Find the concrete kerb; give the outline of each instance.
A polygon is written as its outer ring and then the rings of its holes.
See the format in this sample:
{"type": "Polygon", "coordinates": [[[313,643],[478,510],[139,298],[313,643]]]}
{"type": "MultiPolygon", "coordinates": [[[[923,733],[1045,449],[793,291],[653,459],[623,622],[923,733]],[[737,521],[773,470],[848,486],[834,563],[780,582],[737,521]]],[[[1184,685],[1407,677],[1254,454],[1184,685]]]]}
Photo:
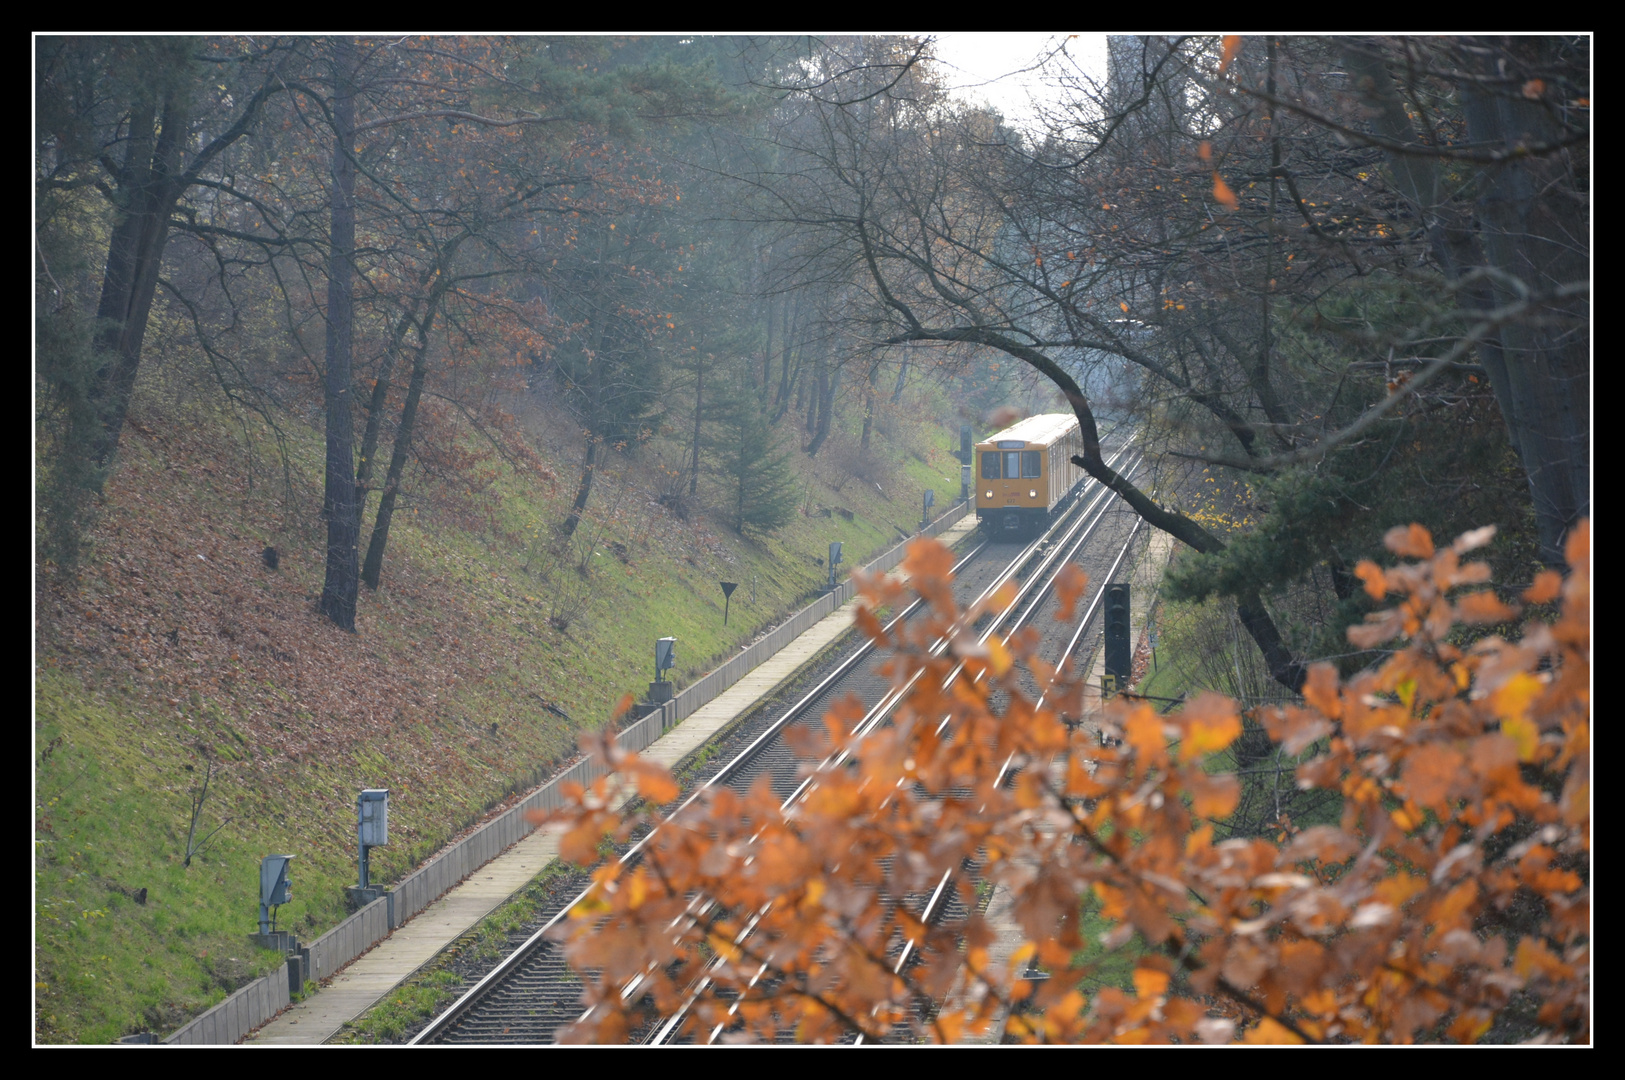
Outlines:
{"type": "Polygon", "coordinates": [[[286,969],[282,968],[258,979],[236,991],[221,1002],[182,1027],[162,1042],[169,1045],[214,1045],[234,1043],[254,1028],[268,1021],[289,1004],[291,998],[288,990],[286,969]]]}

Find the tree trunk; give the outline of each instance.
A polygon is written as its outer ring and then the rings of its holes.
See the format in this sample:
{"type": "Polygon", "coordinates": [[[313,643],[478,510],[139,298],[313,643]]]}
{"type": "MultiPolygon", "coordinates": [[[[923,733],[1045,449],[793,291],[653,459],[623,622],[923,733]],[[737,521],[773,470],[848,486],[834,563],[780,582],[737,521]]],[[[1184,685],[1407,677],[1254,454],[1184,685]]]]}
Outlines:
{"type": "MultiPolygon", "coordinates": [[[[1569,530],[1589,513],[1590,304],[1587,293],[1540,304],[1533,317],[1502,325],[1498,337],[1513,412],[1507,419],[1529,480],[1544,562],[1564,568],[1563,544],[1569,530]]],[[[1590,224],[1590,201],[1577,192],[1560,155],[1518,157],[1487,167],[1479,191],[1477,218],[1488,264],[1538,293],[1588,281],[1592,267],[1582,246],[1590,224]]],[[[1519,145],[1553,144],[1562,135],[1544,103],[1475,88],[1466,93],[1464,101],[1469,136],[1474,144],[1512,152],[1519,145]]],[[[1535,54],[1525,57],[1537,67],[1550,43],[1533,39],[1502,46],[1535,54]]],[[[1507,279],[1497,277],[1492,288],[1498,307],[1521,299],[1507,279]]],[[[1492,79],[1497,75],[1486,60],[1483,74],[1492,79]]]]}
{"type": "MultiPolygon", "coordinates": [[[[781,375],[771,423],[777,424],[782,418],[789,407],[792,378],[791,373],[792,333],[800,321],[792,322],[791,305],[786,301],[782,306],[781,315],[781,375]]],[[[799,316],[800,299],[798,294],[796,305],[796,311],[799,316]]],[[[798,410],[800,404],[798,399],[796,406],[798,410]]]]}
{"type": "Polygon", "coordinates": [[[127,207],[112,231],[97,316],[105,326],[96,336],[96,347],[104,358],[88,396],[102,416],[102,429],[93,455],[98,464],[106,465],[117,448],[132,393],[167,238],[169,214],[180,191],[177,177],[187,123],[186,111],[170,97],[165,99],[159,118],[161,130],[153,139],[154,103],[137,108],[131,120],[132,141],[120,171],[119,191],[128,194],[127,207]]]}
{"type": "Polygon", "coordinates": [[[697,478],[699,469],[702,411],[703,377],[704,358],[696,353],[696,394],[689,494],[692,499],[697,493],[697,478]]]}
{"type": "Polygon", "coordinates": [[[586,449],[577,493],[570,513],[561,528],[563,537],[570,538],[576,530],[589,499],[595,473],[595,466],[600,440],[589,430],[586,434],[586,449]]]}
{"type": "MultiPolygon", "coordinates": [[[[374,462],[395,359],[415,314],[416,304],[412,301],[397,323],[389,346],[385,351],[368,405],[366,422],[356,471],[356,508],[358,525],[364,514],[374,468],[374,462]]],[[[375,589],[377,584],[369,582],[375,589]]]]}
{"type": "Polygon", "coordinates": [[[355,246],[354,186],[356,169],[354,159],[353,42],[341,37],[334,42],[335,97],[332,105],[335,131],[331,201],[331,241],[325,350],[326,458],[324,512],[327,519],[326,575],[319,609],[340,628],[354,632],[359,575],[357,563],[359,532],[357,509],[351,404],[353,309],[352,283],[355,246]]]}
{"type": "MultiPolygon", "coordinates": [[[[808,398],[806,415],[804,421],[804,433],[810,436],[814,430],[817,409],[820,398],[820,391],[819,387],[807,388],[805,380],[802,385],[808,398]]],[[[821,358],[815,361],[815,368],[820,378],[824,376],[821,358]]],[[[801,406],[802,392],[798,389],[797,400],[797,408],[801,406]]]]}
{"type": "MultiPolygon", "coordinates": [[[[1539,318],[1508,323],[1479,343],[1478,352],[1530,485],[1543,561],[1561,567],[1563,536],[1589,509],[1589,303],[1583,295],[1543,305],[1539,318]]],[[[1469,215],[1445,196],[1436,159],[1422,152],[1390,152],[1389,159],[1400,189],[1421,213],[1434,254],[1452,282],[1478,267],[1494,267],[1537,293],[1588,279],[1590,264],[1577,245],[1588,233],[1589,203],[1564,182],[1561,159],[1516,157],[1481,169],[1477,234],[1469,215]]],[[[1503,149],[1553,141],[1557,129],[1542,105],[1474,87],[1463,94],[1469,138],[1474,145],[1503,149]]],[[[1422,146],[1380,56],[1352,44],[1344,54],[1373,113],[1372,126],[1384,139],[1422,146]]],[[[1460,306],[1485,312],[1517,298],[1504,280],[1475,282],[1457,293],[1460,306]]],[[[1498,46],[1487,49],[1485,64],[1492,64],[1498,46]]]]}
{"type": "Polygon", "coordinates": [[[763,349],[761,383],[761,397],[764,406],[772,384],[771,371],[773,352],[774,306],[771,296],[766,303],[765,338],[763,349]]]}
{"type": "Polygon", "coordinates": [[[815,456],[829,436],[832,422],[833,403],[840,376],[840,370],[829,371],[827,361],[820,364],[819,381],[819,391],[815,398],[815,404],[817,408],[817,420],[812,440],[806,451],[809,457],[815,456]]]}
{"type": "MultiPolygon", "coordinates": [[[[419,303],[416,298],[409,300],[391,335],[370,399],[356,475],[356,509],[358,526],[364,514],[371,479],[375,469],[375,459],[394,361],[404,342],[407,333],[415,329],[419,344],[419,357],[426,348],[439,305],[454,279],[450,269],[457,250],[466,237],[466,233],[447,243],[419,280],[419,287],[433,283],[422,309],[422,322],[418,321],[419,303]]],[[[376,589],[376,573],[367,584],[376,589]]]]}
{"type": "Polygon", "coordinates": [[[393,445],[392,456],[379,509],[376,516],[361,577],[372,590],[379,588],[382,560],[386,549],[393,516],[415,427],[415,419],[428,367],[427,327],[421,329],[406,400],[393,445]]]}
{"type": "Polygon", "coordinates": [[[869,451],[871,434],[873,426],[875,398],[875,383],[878,372],[878,362],[871,364],[864,395],[865,399],[865,412],[860,441],[860,458],[866,459],[869,451]]]}

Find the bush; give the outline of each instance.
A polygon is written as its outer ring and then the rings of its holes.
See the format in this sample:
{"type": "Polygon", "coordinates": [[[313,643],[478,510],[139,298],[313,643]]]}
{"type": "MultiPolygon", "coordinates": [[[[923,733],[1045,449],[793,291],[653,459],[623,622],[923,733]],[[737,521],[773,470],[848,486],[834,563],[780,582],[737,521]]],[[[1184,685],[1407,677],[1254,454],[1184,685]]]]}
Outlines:
{"type": "MultiPolygon", "coordinates": [[[[1214,828],[1237,808],[1239,781],[1207,768],[1244,730],[1235,702],[1207,693],[1169,717],[1119,699],[1103,723],[1123,741],[1111,749],[1024,693],[1021,667],[1050,684],[1034,630],[978,645],[971,628],[980,611],[957,612],[948,587],[951,555],[928,539],[910,547],[907,586],[886,578],[864,580],[860,625],[892,653],[892,679],[914,684],[888,727],[856,740],[846,735],[864,709],[850,698],[829,713],[823,735],[802,731],[798,750],[815,761],[843,745],[852,766],[821,770],[806,797],[786,812],[764,782],[746,794],[710,790],[647,841],[641,863],[601,867],[593,896],[573,910],[566,952],[585,983],[589,1011],[567,1034],[576,1040],[617,1041],[639,1022],[642,1005],[621,992],[636,977],[665,1016],[687,1002],[684,1030],[702,1039],[720,1028],[731,1039],[891,1039],[897,1031],[951,1043],[1008,1015],[1007,1037],[1044,1042],[1477,1042],[1515,998],[1535,1001],[1540,1040],[1589,1040],[1589,527],[1583,523],[1568,540],[1569,577],[1545,571],[1524,595],[1530,603],[1562,602],[1556,623],[1528,622],[1519,643],[1489,637],[1466,650],[1449,643],[1453,625],[1503,623],[1516,614],[1489,592],[1458,593],[1489,578],[1485,564],[1459,562],[1494,532],[1477,529],[1440,551],[1418,525],[1389,531],[1387,547],[1410,563],[1385,570],[1365,561],[1357,571],[1372,598],[1399,597],[1348,635],[1362,649],[1403,639],[1380,665],[1342,682],[1329,664],[1312,667],[1300,705],[1262,707],[1256,718],[1290,755],[1310,752],[1297,781],[1342,797],[1340,822],[1216,842],[1214,828]],[[993,924],[981,913],[951,925],[921,926],[909,901],[949,876],[975,913],[976,875],[1007,888],[1024,943],[995,961],[993,924]],[[901,605],[910,591],[928,599],[931,613],[887,638],[871,611],[901,605]],[[1130,986],[1094,988],[1092,970],[1127,956],[1130,986]],[[1108,926],[1092,952],[1082,930],[1085,913],[1108,926]],[[893,970],[901,942],[917,945],[916,964],[893,970]],[[1011,784],[995,781],[1010,759],[1022,766],[1011,784]],[[933,657],[928,643],[946,634],[949,651],[933,657]],[[1022,978],[1036,964],[1048,978],[1022,978]]],[[[563,857],[594,863],[604,835],[628,836],[640,823],[605,810],[606,776],[564,808],[563,857]]],[[[656,806],[676,794],[670,775],[600,738],[594,746],[656,806]]],[[[1045,701],[1074,701],[1082,689],[1071,671],[1061,673],[1045,701]]],[[[1068,610],[1083,588],[1076,578],[1059,591],[1068,610]]]]}

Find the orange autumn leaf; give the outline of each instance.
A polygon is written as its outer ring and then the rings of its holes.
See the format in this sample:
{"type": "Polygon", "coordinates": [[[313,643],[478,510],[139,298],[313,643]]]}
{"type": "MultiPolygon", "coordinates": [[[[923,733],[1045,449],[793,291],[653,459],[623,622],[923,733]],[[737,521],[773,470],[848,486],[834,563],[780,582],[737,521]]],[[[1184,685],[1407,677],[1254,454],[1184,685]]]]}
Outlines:
{"type": "Polygon", "coordinates": [[[1140,999],[1157,998],[1166,992],[1170,981],[1169,974],[1165,971],[1142,967],[1135,967],[1132,978],[1136,994],[1140,999]]]}
{"type": "Polygon", "coordinates": [[[1088,575],[1074,563],[1068,563],[1055,581],[1055,591],[1060,605],[1055,617],[1059,622],[1068,622],[1072,621],[1075,604],[1088,584],[1088,575]]]}
{"type": "Polygon", "coordinates": [[[665,804],[675,799],[679,793],[679,787],[669,770],[657,763],[637,759],[628,765],[636,776],[639,795],[655,804],[665,804]]]}
{"type": "Polygon", "coordinates": [[[1387,594],[1388,588],[1382,569],[1376,564],[1368,560],[1360,560],[1355,569],[1355,575],[1363,582],[1366,593],[1374,600],[1381,600],[1387,594]]]}
{"type": "Polygon", "coordinates": [[[1561,594],[1562,576],[1555,571],[1550,569],[1539,571],[1530,587],[1523,592],[1522,599],[1532,604],[1543,604],[1555,599],[1561,594]]]}
{"type": "Polygon", "coordinates": [[[1197,757],[1204,757],[1228,747],[1242,732],[1241,718],[1234,701],[1216,693],[1204,692],[1186,705],[1177,718],[1184,727],[1179,753],[1179,762],[1186,763],[1197,757]]]}
{"type": "Polygon", "coordinates": [[[1239,206],[1239,201],[1237,197],[1215,169],[1213,176],[1213,198],[1227,208],[1233,210],[1239,206]]]}
{"type": "Polygon", "coordinates": [[[1239,51],[1242,39],[1237,35],[1225,35],[1222,39],[1222,52],[1221,59],[1218,69],[1218,74],[1223,75],[1230,65],[1239,51]]]}
{"type": "Polygon", "coordinates": [[[1236,809],[1242,794],[1241,785],[1234,776],[1219,775],[1214,777],[1201,772],[1191,776],[1187,783],[1192,800],[1192,812],[1199,817],[1221,820],[1227,817],[1236,809]]]}
{"type": "Polygon", "coordinates": [[[1408,526],[1401,526],[1388,530],[1384,537],[1384,545],[1392,552],[1400,557],[1425,559],[1434,555],[1434,546],[1430,533],[1420,525],[1414,523],[1408,526]]]}

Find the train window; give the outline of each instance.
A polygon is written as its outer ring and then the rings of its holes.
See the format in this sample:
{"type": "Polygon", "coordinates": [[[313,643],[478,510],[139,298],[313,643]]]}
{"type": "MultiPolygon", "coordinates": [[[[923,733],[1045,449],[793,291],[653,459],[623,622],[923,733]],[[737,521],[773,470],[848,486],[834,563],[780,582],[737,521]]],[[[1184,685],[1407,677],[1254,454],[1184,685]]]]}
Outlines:
{"type": "Polygon", "coordinates": [[[987,479],[1001,479],[1000,465],[1001,454],[997,452],[984,452],[982,456],[982,478],[987,479]]]}
{"type": "Polygon", "coordinates": [[[1026,478],[1036,478],[1041,476],[1040,466],[1041,458],[1040,452],[1034,451],[1024,451],[1022,455],[1022,468],[1021,477],[1026,478]]]}
{"type": "Polygon", "coordinates": [[[1004,477],[1012,479],[1021,477],[1020,466],[1021,451],[1009,451],[1004,453],[1004,477]]]}

